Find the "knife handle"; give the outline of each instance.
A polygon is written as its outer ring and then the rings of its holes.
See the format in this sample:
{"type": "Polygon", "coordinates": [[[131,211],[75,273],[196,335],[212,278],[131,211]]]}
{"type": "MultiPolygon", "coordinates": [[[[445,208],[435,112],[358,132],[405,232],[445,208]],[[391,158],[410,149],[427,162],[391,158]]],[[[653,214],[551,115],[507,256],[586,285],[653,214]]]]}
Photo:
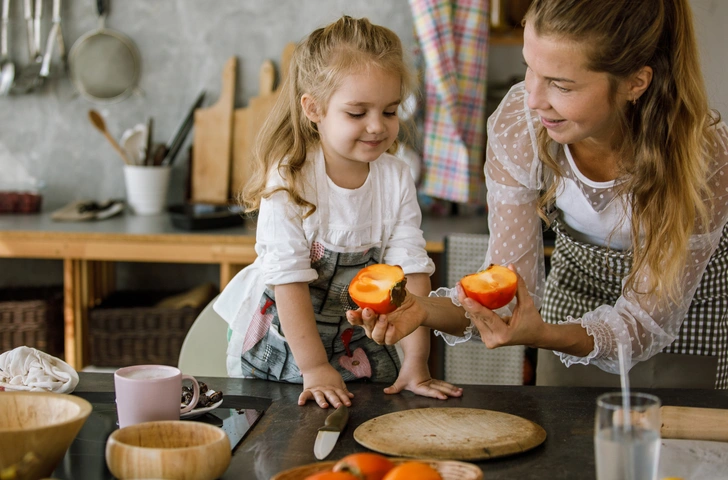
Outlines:
{"type": "Polygon", "coordinates": [[[720,441],[728,441],[728,410],[713,408],[705,408],[662,406],[661,411],[661,434],[662,438],[720,441]]]}
{"type": "Polygon", "coordinates": [[[348,409],[343,403],[341,406],[337,408],[334,412],[327,417],[323,426],[318,429],[318,431],[324,431],[341,432],[347,424],[349,416],[348,409]]]}

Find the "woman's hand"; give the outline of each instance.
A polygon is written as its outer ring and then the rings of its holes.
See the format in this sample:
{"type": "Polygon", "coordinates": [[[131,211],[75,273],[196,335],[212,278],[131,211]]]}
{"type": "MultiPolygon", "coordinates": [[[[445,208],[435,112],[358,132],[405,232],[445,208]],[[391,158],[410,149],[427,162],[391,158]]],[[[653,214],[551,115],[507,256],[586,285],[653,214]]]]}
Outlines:
{"type": "Polygon", "coordinates": [[[417,329],[426,319],[427,313],[420,303],[420,297],[409,292],[400,307],[395,311],[385,315],[378,315],[369,308],[347,311],[346,316],[350,324],[363,327],[367,336],[379,344],[393,345],[417,329]]]}
{"type": "MultiPolygon", "coordinates": [[[[545,324],[529,293],[525,282],[521,276],[516,273],[518,277],[518,286],[516,295],[517,303],[510,317],[501,318],[491,310],[483,306],[476,301],[467,297],[459,283],[457,284],[458,298],[463,307],[470,315],[471,320],[480,333],[482,339],[488,348],[495,348],[508,345],[521,345],[538,347],[543,337],[545,324]]],[[[515,272],[515,266],[509,265],[510,269],[515,272]]]]}
{"type": "Polygon", "coordinates": [[[450,397],[462,397],[463,389],[441,380],[433,379],[430,375],[429,370],[425,361],[407,361],[405,357],[399,375],[394,384],[384,389],[384,393],[389,394],[395,394],[399,393],[403,390],[408,390],[418,395],[433,398],[444,400],[450,397]]]}
{"type": "Polygon", "coordinates": [[[303,406],[309,400],[313,400],[322,408],[328,408],[330,403],[336,409],[343,403],[347,406],[351,406],[351,401],[350,399],[354,397],[354,393],[349,392],[343,379],[337,370],[328,363],[316,367],[309,371],[303,374],[304,382],[303,386],[304,390],[299,397],[298,404],[303,406]]]}

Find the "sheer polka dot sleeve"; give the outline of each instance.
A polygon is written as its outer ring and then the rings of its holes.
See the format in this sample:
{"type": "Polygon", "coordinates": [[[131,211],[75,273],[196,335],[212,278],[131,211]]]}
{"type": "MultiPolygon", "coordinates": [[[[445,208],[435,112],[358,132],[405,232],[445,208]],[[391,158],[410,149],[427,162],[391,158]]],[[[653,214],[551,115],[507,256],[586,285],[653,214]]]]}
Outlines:
{"type": "Polygon", "coordinates": [[[484,264],[515,265],[519,273],[525,280],[536,307],[540,309],[544,280],[544,261],[542,231],[542,224],[537,212],[537,203],[542,186],[541,163],[538,157],[536,138],[537,119],[527,107],[524,87],[522,83],[513,87],[488,122],[488,140],[485,170],[489,212],[488,219],[490,241],[484,264]]]}

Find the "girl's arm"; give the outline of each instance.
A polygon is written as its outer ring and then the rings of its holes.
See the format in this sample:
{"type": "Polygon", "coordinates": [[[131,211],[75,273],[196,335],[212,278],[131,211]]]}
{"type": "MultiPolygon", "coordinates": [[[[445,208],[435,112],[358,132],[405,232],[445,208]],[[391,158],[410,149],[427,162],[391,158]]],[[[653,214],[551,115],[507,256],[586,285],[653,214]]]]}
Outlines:
{"type": "Polygon", "coordinates": [[[341,375],[330,365],[317,328],[308,284],[300,282],[274,286],[276,305],[282,329],[297,364],[302,373],[304,381],[304,389],[298,400],[299,405],[303,405],[309,400],[313,400],[322,408],[328,408],[329,404],[337,407],[343,404],[350,406],[353,394],[348,391],[341,375]]]}
{"type": "MultiPolygon", "coordinates": [[[[388,394],[395,394],[405,389],[409,390],[416,394],[444,400],[451,396],[458,397],[462,395],[462,389],[444,381],[433,379],[430,374],[428,364],[430,349],[430,329],[425,327],[419,327],[411,334],[402,339],[400,344],[404,353],[404,358],[399,376],[393,385],[383,390],[388,394]]],[[[407,283],[408,295],[414,293],[422,295],[427,293],[432,289],[429,274],[419,273],[407,275],[407,283]]]]}

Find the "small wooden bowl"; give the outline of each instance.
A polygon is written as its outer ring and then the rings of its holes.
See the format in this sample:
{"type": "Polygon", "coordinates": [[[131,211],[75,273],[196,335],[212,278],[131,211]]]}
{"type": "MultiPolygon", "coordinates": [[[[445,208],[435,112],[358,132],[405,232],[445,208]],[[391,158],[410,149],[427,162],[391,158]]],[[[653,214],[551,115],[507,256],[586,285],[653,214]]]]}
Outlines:
{"type": "Polygon", "coordinates": [[[23,471],[23,478],[41,478],[50,476],[62,459],[71,444],[92,411],[92,405],[82,398],[60,393],[19,391],[0,393],[0,467],[4,468],[15,465],[23,471]]]}
{"type": "Polygon", "coordinates": [[[105,456],[107,465],[112,474],[118,478],[173,478],[181,480],[213,480],[221,477],[231,462],[231,445],[226,433],[218,427],[200,422],[186,421],[157,421],[138,424],[122,428],[113,432],[107,440],[105,456]]]}
{"type": "MultiPolygon", "coordinates": [[[[481,469],[476,465],[465,462],[450,460],[439,460],[412,458],[395,458],[387,457],[396,465],[410,461],[417,461],[425,463],[436,469],[441,476],[443,480],[483,480],[483,475],[481,469]]],[[[328,461],[305,465],[283,471],[271,478],[271,480],[303,480],[308,476],[317,473],[333,469],[337,461],[328,461]]]]}

